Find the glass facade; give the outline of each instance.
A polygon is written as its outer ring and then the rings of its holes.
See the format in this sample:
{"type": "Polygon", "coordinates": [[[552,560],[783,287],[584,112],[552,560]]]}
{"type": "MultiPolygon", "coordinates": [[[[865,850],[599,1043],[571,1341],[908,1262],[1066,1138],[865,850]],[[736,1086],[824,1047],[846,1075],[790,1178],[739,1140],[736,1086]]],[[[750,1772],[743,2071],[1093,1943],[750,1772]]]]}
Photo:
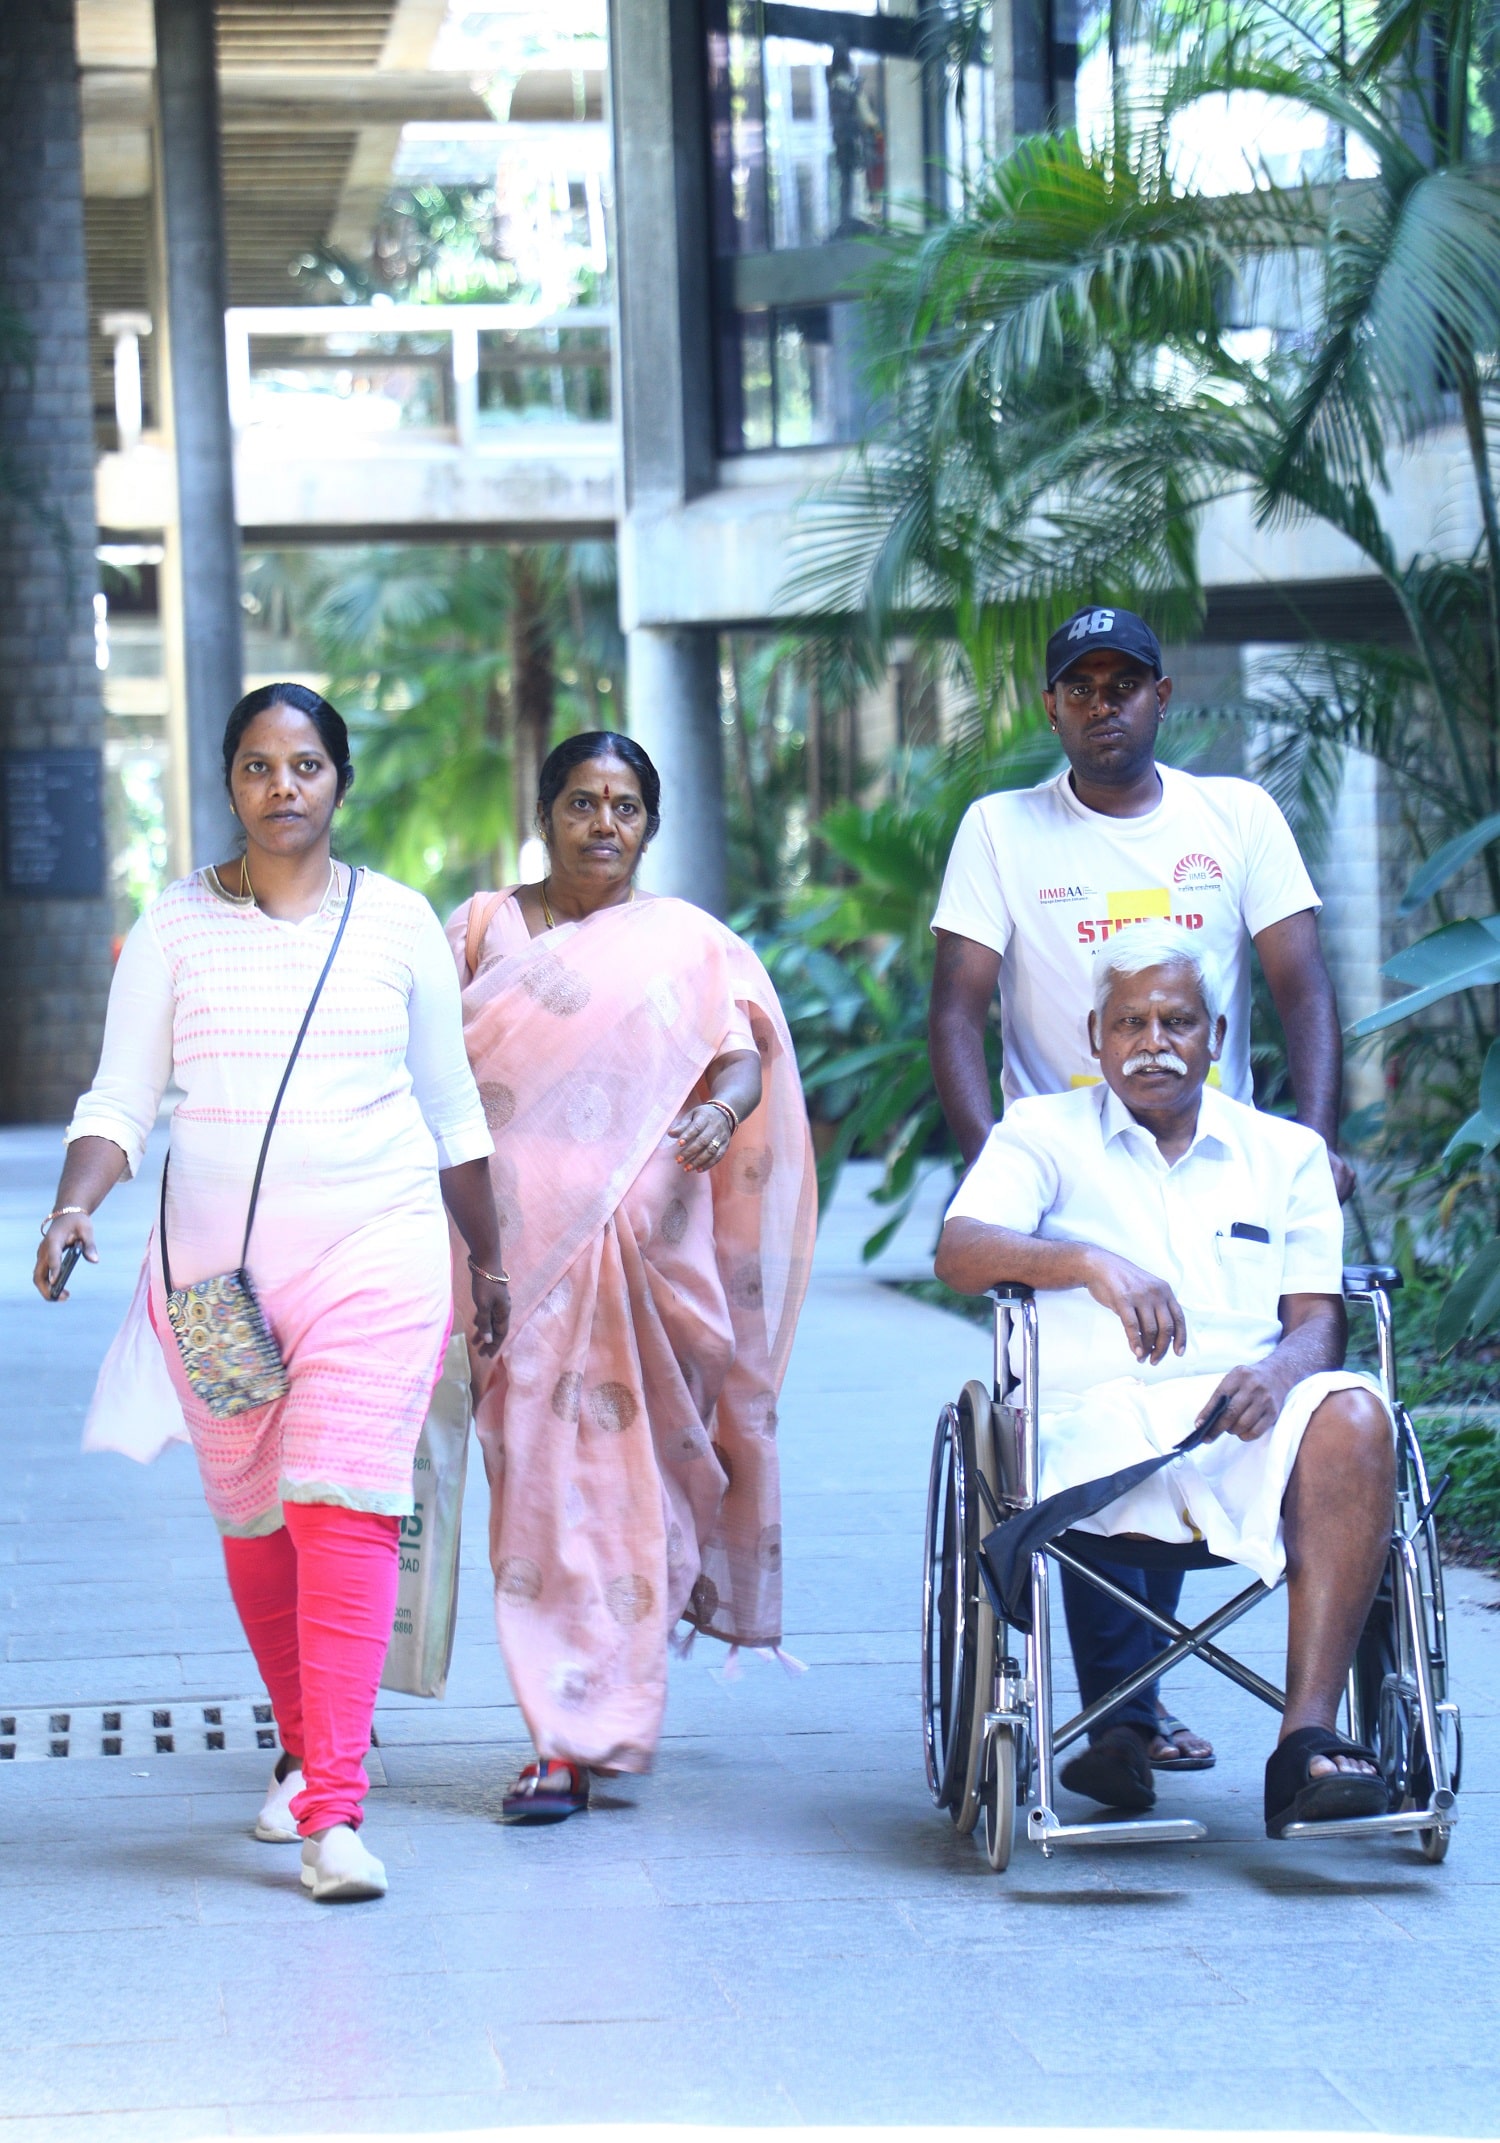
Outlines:
{"type": "Polygon", "coordinates": [[[923,64],[922,0],[888,0],[886,5],[783,5],[774,0],[708,0],[708,64],[720,452],[727,455],[858,439],[869,419],[860,348],[860,307],[847,294],[869,261],[860,239],[898,224],[924,220],[947,146],[942,62],[923,64]]]}

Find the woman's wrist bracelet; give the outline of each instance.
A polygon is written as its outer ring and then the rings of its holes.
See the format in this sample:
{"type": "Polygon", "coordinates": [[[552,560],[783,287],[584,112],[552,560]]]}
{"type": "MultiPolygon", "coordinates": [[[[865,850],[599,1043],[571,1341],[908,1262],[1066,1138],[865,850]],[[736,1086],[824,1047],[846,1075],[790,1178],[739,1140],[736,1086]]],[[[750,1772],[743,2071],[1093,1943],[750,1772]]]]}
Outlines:
{"type": "Polygon", "coordinates": [[[728,1122],[731,1137],[739,1127],[739,1119],[738,1115],[731,1105],[720,1099],[710,1096],[706,1105],[710,1106],[723,1113],[728,1122]]]}
{"type": "Polygon", "coordinates": [[[44,1237],[53,1222],[58,1218],[76,1215],[87,1217],[89,1208],[79,1205],[70,1205],[57,1208],[49,1213],[41,1224],[39,1233],[44,1237]]]}
{"type": "Polygon", "coordinates": [[[510,1286],[510,1276],[503,1269],[498,1272],[491,1272],[480,1265],[471,1256],[466,1259],[472,1272],[494,1284],[510,1286]]]}

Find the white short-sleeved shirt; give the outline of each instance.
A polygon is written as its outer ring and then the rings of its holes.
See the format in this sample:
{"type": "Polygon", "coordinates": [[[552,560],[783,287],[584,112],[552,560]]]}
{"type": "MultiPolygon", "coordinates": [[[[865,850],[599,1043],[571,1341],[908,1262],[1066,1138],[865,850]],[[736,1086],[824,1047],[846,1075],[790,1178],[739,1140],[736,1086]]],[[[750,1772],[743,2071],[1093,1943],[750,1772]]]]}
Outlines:
{"type": "Polygon", "coordinates": [[[1228,777],[1196,777],[1164,765],[1160,805],[1140,817],[1112,817],[1089,810],[1074,796],[1067,771],[1038,787],[983,797],[968,809],[954,842],[933,926],[990,946],[1000,956],[1004,1097],[1057,1093],[1099,1078],[1087,1033],[1096,953],[1126,924],[1148,918],[1168,918],[1201,936],[1225,980],[1228,1029],[1217,1084],[1232,1098],[1250,1102],[1250,937],[1286,916],[1321,905],[1287,823],[1272,798],[1255,783],[1228,777]]]}
{"type": "Polygon", "coordinates": [[[1119,1319],[1083,1289],[1037,1291],[1042,1389],[1045,1397],[1084,1392],[1112,1378],[1133,1377],[1151,1383],[1214,1374],[1266,1357],[1280,1340],[1279,1300],[1289,1294],[1342,1295],[1343,1220],[1325,1144],[1317,1134],[1288,1120],[1260,1113],[1205,1087],[1194,1142],[1175,1164],[1167,1164],[1154,1138],[1103,1083],[1086,1090],[1017,1101],[996,1126],[953,1199],[947,1214],[1051,1240],[1089,1243],[1126,1258],[1169,1284],[1185,1312],[1188,1349],[1153,1366],[1136,1361],[1119,1319]]]}

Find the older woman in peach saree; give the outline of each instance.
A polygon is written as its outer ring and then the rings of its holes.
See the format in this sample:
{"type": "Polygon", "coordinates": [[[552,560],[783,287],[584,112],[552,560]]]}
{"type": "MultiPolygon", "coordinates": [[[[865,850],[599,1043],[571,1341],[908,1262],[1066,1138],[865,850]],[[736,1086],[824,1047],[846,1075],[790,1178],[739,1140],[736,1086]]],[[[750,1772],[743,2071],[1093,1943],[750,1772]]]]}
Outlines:
{"type": "Polygon", "coordinates": [[[551,864],[543,884],[475,897],[448,924],[462,983],[466,1044],[496,1145],[492,1171],[509,1266],[513,1321],[501,1358],[474,1361],[477,1423],[492,1492],[491,1549],[501,1650],[537,1752],[504,1804],[512,1820],[552,1822],[587,1806],[589,1771],[648,1770],[663,1726],[669,1635],[679,1619],[734,1646],[776,1646],[782,1633],[777,1401],[807,1280],[817,1213],[811,1145],[790,1036],[768,974],[736,934],[688,902],[635,894],[634,871],[659,820],[656,770],[636,744],[596,732],[560,745],[542,770],[538,816],[551,864]]]}

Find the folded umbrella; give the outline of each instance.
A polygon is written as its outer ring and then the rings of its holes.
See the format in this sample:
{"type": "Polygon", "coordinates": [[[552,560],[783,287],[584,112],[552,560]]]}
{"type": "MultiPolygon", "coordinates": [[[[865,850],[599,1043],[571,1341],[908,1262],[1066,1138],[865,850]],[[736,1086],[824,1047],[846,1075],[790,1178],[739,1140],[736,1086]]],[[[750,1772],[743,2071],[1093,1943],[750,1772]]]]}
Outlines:
{"type": "Polygon", "coordinates": [[[1005,1520],[984,1537],[979,1552],[980,1569],[995,1612],[1020,1631],[1030,1632],[1030,1556],[1142,1483],[1165,1466],[1213,1438],[1229,1400],[1220,1395],[1201,1424],[1177,1446],[1118,1471],[1062,1491],[1005,1520]]]}

